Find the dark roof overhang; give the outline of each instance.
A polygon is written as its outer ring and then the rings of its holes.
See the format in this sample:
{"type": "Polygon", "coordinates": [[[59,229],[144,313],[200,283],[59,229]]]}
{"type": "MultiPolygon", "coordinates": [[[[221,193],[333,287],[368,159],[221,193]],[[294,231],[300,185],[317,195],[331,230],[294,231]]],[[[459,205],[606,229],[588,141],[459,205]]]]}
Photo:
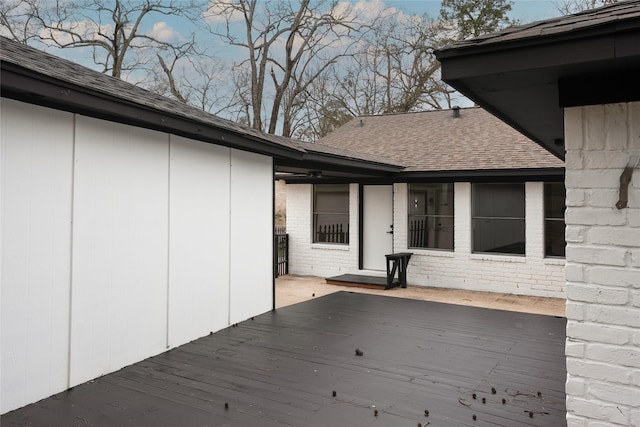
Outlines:
{"type": "Polygon", "coordinates": [[[3,61],[0,70],[2,97],[91,117],[173,134],[210,143],[271,156],[279,156],[295,159],[302,159],[304,152],[299,150],[276,144],[271,144],[254,136],[242,134],[185,117],[171,114],[165,111],[136,103],[117,97],[53,78],[9,62],[3,61]]]}
{"type": "Polygon", "coordinates": [[[278,177],[292,184],[315,183],[347,183],[376,184],[411,183],[467,182],[484,182],[489,183],[534,181],[543,182],[564,182],[565,168],[530,168],[528,169],[511,169],[477,170],[426,171],[420,171],[416,172],[404,171],[392,174],[373,176],[361,176],[354,174],[335,174],[299,175],[287,176],[283,174],[278,177]]]}
{"type": "Polygon", "coordinates": [[[135,102],[125,97],[121,97],[55,78],[8,61],[1,61],[0,68],[1,96],[5,98],[86,116],[173,134],[205,142],[274,157],[276,171],[303,175],[318,174],[326,176],[337,176],[360,177],[379,176],[400,171],[403,167],[362,157],[355,153],[326,153],[313,151],[313,145],[299,143],[286,138],[268,135],[263,138],[255,135],[255,130],[244,134],[233,127],[227,128],[200,120],[196,117],[190,117],[135,102]]]}
{"type": "MultiPolygon", "coordinates": [[[[178,135],[184,137],[273,157],[276,174],[292,182],[338,180],[344,182],[403,182],[409,179],[468,179],[475,176],[473,171],[407,172],[404,167],[382,158],[316,144],[307,144],[272,135],[264,134],[148,92],[136,87],[26,46],[20,45],[2,38],[3,46],[11,48],[11,52],[6,51],[0,64],[1,97],[92,117],[178,135]],[[46,68],[60,66],[56,73],[47,73],[46,68]],[[28,66],[20,59],[29,56],[28,66]]],[[[529,176],[527,170],[506,171],[478,171],[478,177],[517,176],[529,176]]]]}
{"type": "Polygon", "coordinates": [[[640,75],[640,1],[618,3],[610,7],[573,16],[531,24],[521,29],[517,27],[479,39],[460,42],[435,53],[441,63],[443,80],[480,105],[560,158],[564,158],[564,107],[635,101],[640,100],[640,85],[637,80],[640,75]]]}
{"type": "Polygon", "coordinates": [[[314,181],[326,181],[330,179],[334,179],[351,182],[355,182],[364,179],[386,177],[388,178],[396,174],[404,167],[388,164],[362,161],[347,157],[341,157],[332,155],[312,153],[306,152],[301,160],[294,160],[283,158],[275,158],[275,164],[276,176],[289,182],[314,181]]]}
{"type": "Polygon", "coordinates": [[[403,182],[508,182],[518,182],[533,181],[550,182],[563,181],[565,174],[565,168],[530,168],[526,169],[504,169],[482,170],[466,170],[444,171],[422,172],[404,172],[395,177],[403,182]]]}

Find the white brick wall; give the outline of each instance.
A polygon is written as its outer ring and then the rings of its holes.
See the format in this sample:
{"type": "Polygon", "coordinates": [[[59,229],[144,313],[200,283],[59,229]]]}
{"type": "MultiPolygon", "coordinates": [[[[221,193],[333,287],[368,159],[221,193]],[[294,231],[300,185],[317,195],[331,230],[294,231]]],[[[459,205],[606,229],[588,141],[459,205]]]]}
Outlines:
{"type": "MultiPolygon", "coordinates": [[[[394,252],[410,251],[414,253],[407,270],[407,282],[412,285],[462,289],[565,298],[564,259],[544,259],[543,254],[543,184],[538,182],[526,183],[526,222],[527,256],[508,256],[471,253],[471,183],[456,183],[454,191],[455,203],[455,251],[407,249],[407,184],[394,184],[394,252]]],[[[311,207],[312,185],[287,185],[287,230],[290,236],[290,270],[292,274],[326,276],[358,272],[358,184],[351,184],[351,233],[349,246],[311,244],[311,207]]]]}
{"type": "Polygon", "coordinates": [[[287,232],[289,236],[289,273],[300,275],[310,275],[326,277],[350,273],[358,270],[358,185],[350,184],[350,245],[334,244],[312,244],[312,232],[311,227],[312,221],[313,193],[312,184],[298,184],[296,185],[287,185],[287,232]]]}
{"type": "Polygon", "coordinates": [[[567,194],[566,233],[568,242],[566,271],[567,289],[567,407],[568,426],[592,426],[601,425],[640,426],[640,168],[636,167],[629,190],[629,208],[619,210],[614,207],[618,197],[620,175],[632,155],[640,155],[640,103],[629,103],[570,108],[565,110],[565,137],[567,152],[567,194]]]}

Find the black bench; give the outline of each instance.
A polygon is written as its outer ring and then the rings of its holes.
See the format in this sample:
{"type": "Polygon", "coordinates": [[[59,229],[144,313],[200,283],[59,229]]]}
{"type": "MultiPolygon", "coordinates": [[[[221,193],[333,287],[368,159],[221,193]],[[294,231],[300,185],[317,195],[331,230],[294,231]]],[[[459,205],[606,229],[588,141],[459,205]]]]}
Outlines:
{"type": "Polygon", "coordinates": [[[403,252],[400,253],[394,253],[385,255],[386,259],[387,273],[387,283],[385,289],[389,289],[399,285],[403,288],[407,287],[406,278],[406,270],[410,259],[413,253],[403,252]],[[398,273],[398,281],[395,281],[396,270],[398,273]]]}

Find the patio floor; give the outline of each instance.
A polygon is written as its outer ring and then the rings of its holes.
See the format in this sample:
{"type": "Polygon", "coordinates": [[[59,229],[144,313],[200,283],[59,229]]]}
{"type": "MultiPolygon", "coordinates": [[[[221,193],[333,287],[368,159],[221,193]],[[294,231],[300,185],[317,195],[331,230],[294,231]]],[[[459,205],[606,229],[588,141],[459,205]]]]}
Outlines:
{"type": "Polygon", "coordinates": [[[325,277],[286,275],[276,278],[276,303],[278,308],[283,307],[335,292],[341,291],[372,294],[393,297],[471,306],[536,314],[565,317],[566,300],[557,298],[539,297],[490,292],[483,292],[457,289],[416,286],[409,285],[405,288],[396,287],[388,290],[382,289],[373,289],[327,284],[325,277]]]}
{"type": "Polygon", "coordinates": [[[469,426],[500,425],[565,426],[565,318],[348,292],[337,292],[270,312],[23,408],[0,417],[1,426],[90,426],[417,426],[469,426]]]}

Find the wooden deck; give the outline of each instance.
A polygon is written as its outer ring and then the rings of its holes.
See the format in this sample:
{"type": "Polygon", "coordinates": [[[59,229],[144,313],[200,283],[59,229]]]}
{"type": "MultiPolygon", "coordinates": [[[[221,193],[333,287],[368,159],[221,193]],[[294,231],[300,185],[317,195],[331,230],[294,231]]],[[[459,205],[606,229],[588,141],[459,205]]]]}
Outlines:
{"type": "Polygon", "coordinates": [[[39,426],[329,426],[468,426],[500,425],[565,426],[565,319],[561,318],[345,292],[339,292],[268,313],[131,366],[5,415],[0,420],[2,426],[24,425],[39,426]]]}

